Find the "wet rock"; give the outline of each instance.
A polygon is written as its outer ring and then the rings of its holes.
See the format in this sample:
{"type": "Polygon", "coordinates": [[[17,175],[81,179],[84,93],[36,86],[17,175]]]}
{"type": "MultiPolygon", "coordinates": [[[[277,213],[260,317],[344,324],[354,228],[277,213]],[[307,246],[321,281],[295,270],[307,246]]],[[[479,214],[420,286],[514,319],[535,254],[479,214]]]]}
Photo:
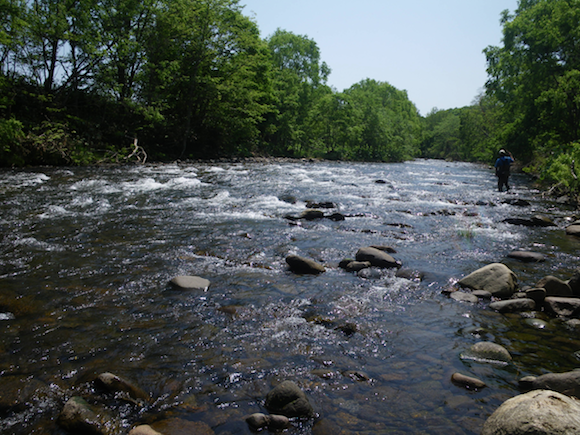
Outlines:
{"type": "Polygon", "coordinates": [[[526,391],[533,390],[552,390],[570,396],[580,397],[580,368],[572,371],[561,373],[549,373],[537,377],[529,376],[519,379],[519,386],[526,391]]]}
{"type": "Polygon", "coordinates": [[[452,375],[451,380],[454,384],[460,386],[473,390],[478,390],[483,388],[487,385],[482,381],[474,377],[467,376],[457,372],[452,375]]]}
{"type": "Polygon", "coordinates": [[[369,261],[372,266],[383,268],[397,268],[402,267],[400,263],[387,253],[381,250],[371,247],[364,247],[360,248],[356,254],[356,261],[369,261]]]}
{"type": "Polygon", "coordinates": [[[207,290],[210,285],[210,281],[204,278],[197,276],[177,276],[170,281],[170,283],[174,288],[181,289],[192,289],[207,290]]]}
{"type": "Polygon", "coordinates": [[[269,422],[268,416],[262,413],[255,413],[245,418],[246,423],[253,429],[256,430],[262,429],[268,426],[268,420],[269,422]]]}
{"type": "Polygon", "coordinates": [[[141,425],[133,428],[128,434],[129,435],[164,435],[150,427],[152,426],[146,425],[141,425]]]}
{"type": "Polygon", "coordinates": [[[322,211],[315,209],[308,209],[304,211],[299,215],[299,219],[307,220],[308,221],[320,219],[324,218],[324,214],[322,211]]]}
{"type": "Polygon", "coordinates": [[[560,317],[571,318],[579,317],[580,313],[580,298],[571,298],[551,296],[545,298],[544,303],[544,307],[546,312],[560,317]]]}
{"type": "Polygon", "coordinates": [[[580,269],[576,269],[573,274],[573,275],[567,282],[567,283],[570,287],[574,296],[580,296],[580,269]]]}
{"type": "Polygon", "coordinates": [[[525,298],[521,298],[517,299],[498,301],[490,303],[489,307],[494,310],[502,313],[515,312],[530,311],[534,310],[536,305],[533,299],[525,298]]]}
{"type": "Polygon", "coordinates": [[[535,286],[537,288],[544,288],[546,291],[546,296],[572,296],[572,290],[567,282],[561,280],[553,276],[549,275],[541,279],[535,286]]]}
{"type": "Polygon", "coordinates": [[[59,415],[57,421],[60,426],[69,432],[82,435],[86,434],[95,435],[106,435],[110,433],[107,423],[109,419],[100,412],[95,411],[82,397],[75,396],[67,401],[59,415]]]}
{"type": "Polygon", "coordinates": [[[566,234],[569,235],[573,236],[580,237],[580,222],[578,221],[575,222],[567,227],[566,228],[566,234]]]}
{"type": "Polygon", "coordinates": [[[365,373],[360,371],[354,370],[343,371],[343,375],[357,382],[367,382],[371,381],[371,378],[365,373]]]}
{"type": "Polygon", "coordinates": [[[340,331],[348,337],[352,336],[352,335],[358,331],[358,326],[354,323],[350,322],[346,322],[346,323],[339,325],[335,327],[335,330],[340,331]]]}
{"type": "Polygon", "coordinates": [[[286,261],[289,266],[291,271],[298,274],[319,274],[325,272],[324,266],[318,263],[313,260],[302,257],[295,255],[291,255],[286,258],[286,261]]]}
{"type": "Polygon", "coordinates": [[[271,430],[281,430],[286,428],[290,426],[290,422],[287,416],[279,415],[271,414],[273,415],[269,415],[268,428],[271,430]]]}
{"type": "Polygon", "coordinates": [[[509,399],[502,404],[485,422],[482,429],[481,435],[523,435],[527,434],[542,435],[569,435],[578,433],[580,425],[580,405],[577,400],[554,391],[544,390],[535,390],[509,399]]]}
{"type": "Polygon", "coordinates": [[[536,215],[531,218],[507,218],[502,222],[508,223],[514,225],[518,225],[532,227],[551,227],[557,225],[547,217],[541,216],[536,215]]]}
{"type": "Polygon", "coordinates": [[[187,434],[204,435],[215,435],[214,431],[205,423],[197,421],[192,421],[179,418],[171,418],[163,420],[151,424],[153,429],[165,435],[183,435],[187,434]]]}
{"type": "Polygon", "coordinates": [[[27,375],[4,375],[1,377],[0,398],[0,413],[12,411],[20,412],[27,408],[26,403],[30,401],[33,395],[37,394],[37,392],[44,389],[46,385],[40,381],[27,375]]]}
{"type": "Polygon", "coordinates": [[[512,198],[502,201],[502,203],[521,207],[526,207],[531,205],[532,204],[528,201],[523,199],[517,198],[512,198]]]}
{"type": "Polygon", "coordinates": [[[545,329],[548,325],[546,322],[540,319],[534,318],[526,318],[525,320],[524,318],[524,323],[536,329],[545,329]]]}
{"type": "Polygon", "coordinates": [[[288,417],[313,417],[314,411],[305,393],[292,381],[284,381],[269,392],[266,398],[265,406],[268,411],[274,414],[279,414],[288,417]]]}
{"type": "Polygon", "coordinates": [[[373,248],[389,253],[396,253],[397,251],[393,248],[389,246],[383,245],[372,245],[369,247],[373,248]]]}
{"type": "Polygon", "coordinates": [[[528,251],[511,251],[507,256],[514,259],[524,262],[528,263],[535,262],[541,262],[545,261],[544,255],[540,253],[528,251]]]}
{"type": "Polygon", "coordinates": [[[310,209],[329,209],[336,208],[336,204],[332,202],[328,201],[322,202],[308,201],[306,202],[306,206],[310,209]]]}
{"type": "Polygon", "coordinates": [[[364,279],[380,279],[382,276],[381,272],[375,268],[370,267],[372,268],[367,268],[363,269],[358,272],[357,271],[357,276],[364,279]]]}
{"type": "Polygon", "coordinates": [[[345,268],[345,270],[349,272],[357,272],[363,269],[371,267],[371,263],[368,261],[351,261],[345,268]]]}
{"type": "Polygon", "coordinates": [[[468,351],[461,354],[461,358],[467,360],[473,360],[481,362],[502,363],[508,363],[512,361],[512,357],[507,349],[500,345],[492,342],[487,342],[479,342],[472,345],[468,351]]]}
{"type": "Polygon", "coordinates": [[[543,288],[530,288],[525,290],[525,294],[527,298],[531,299],[537,303],[535,304],[541,304],[544,300],[546,296],[546,290],[543,288]]]}
{"type": "Polygon", "coordinates": [[[149,395],[144,391],[130,382],[112,373],[107,372],[99,375],[96,380],[97,384],[116,396],[118,398],[134,402],[147,403],[150,399],[149,395]]]}
{"type": "Polygon", "coordinates": [[[488,300],[492,299],[492,295],[489,291],[481,290],[475,290],[471,292],[473,293],[472,294],[476,296],[480,299],[483,299],[488,300]]]}
{"type": "Polygon", "coordinates": [[[325,218],[329,219],[336,222],[341,221],[343,221],[347,218],[342,213],[336,212],[329,215],[326,215],[325,218]]]}
{"type": "Polygon", "coordinates": [[[350,262],[356,261],[356,260],[352,258],[345,258],[339,262],[339,268],[346,269],[346,268],[350,262]]]}
{"type": "Polygon", "coordinates": [[[494,263],[483,267],[475,271],[463,278],[458,282],[458,286],[469,288],[475,290],[484,290],[490,292],[495,297],[509,297],[515,292],[517,285],[517,278],[514,272],[502,263],[494,263]]]}
{"type": "Polygon", "coordinates": [[[479,302],[479,298],[473,294],[460,291],[451,292],[450,297],[453,299],[460,302],[476,303],[479,302]]]}
{"type": "Polygon", "coordinates": [[[410,269],[400,269],[396,272],[395,276],[399,278],[403,278],[412,281],[420,282],[424,279],[424,274],[421,272],[416,270],[410,269]]]}

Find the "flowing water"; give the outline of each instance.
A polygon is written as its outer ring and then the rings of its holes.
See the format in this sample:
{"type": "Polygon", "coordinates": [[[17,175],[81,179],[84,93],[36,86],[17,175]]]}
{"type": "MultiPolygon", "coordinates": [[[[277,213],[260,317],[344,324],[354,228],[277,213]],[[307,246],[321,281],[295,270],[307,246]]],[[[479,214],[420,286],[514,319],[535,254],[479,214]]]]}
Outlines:
{"type": "Polygon", "coordinates": [[[566,236],[563,228],[574,211],[545,201],[523,176],[513,176],[511,193],[498,193],[491,168],[471,164],[421,160],[399,164],[363,164],[316,162],[265,162],[155,165],[103,168],[38,168],[0,172],[0,333],[0,434],[66,434],[55,421],[66,399],[79,394],[109,411],[113,433],[127,433],[133,425],[169,419],[200,424],[218,434],[251,434],[243,416],[264,411],[264,396],[280,381],[293,379],[306,393],[316,412],[316,419],[293,422],[288,434],[478,434],[485,419],[505,400],[519,393],[517,380],[524,375],[571,370],[579,364],[580,337],[562,322],[539,313],[504,315],[491,311],[484,300],[476,304],[456,302],[441,292],[457,280],[485,264],[502,261],[518,275],[520,286],[531,285],[547,274],[567,280],[578,266],[579,240],[566,236]],[[340,270],[338,263],[368,245],[390,245],[411,279],[395,276],[395,270],[376,270],[368,279],[340,270]],[[149,393],[153,403],[142,408],[100,396],[91,382],[97,374],[108,371],[130,380],[149,393]],[[459,355],[476,341],[498,342],[510,351],[515,362],[506,366],[462,360],[459,355]],[[346,220],[291,221],[284,217],[305,211],[307,201],[334,203],[346,220]],[[317,276],[300,276],[289,272],[284,258],[294,253],[324,263],[327,272],[317,276]],[[177,275],[197,275],[211,280],[209,290],[175,290],[167,283],[177,275]],[[538,213],[552,218],[558,227],[532,228],[502,223],[507,217],[530,217],[538,213]],[[485,380],[487,388],[472,392],[451,384],[450,377],[456,371],[485,380]],[[527,249],[545,254],[547,261],[531,265],[505,257],[514,249],[527,249]],[[533,316],[546,320],[546,328],[536,329],[525,318],[533,316]],[[513,198],[529,200],[530,206],[520,207],[504,202],[513,198]]]}

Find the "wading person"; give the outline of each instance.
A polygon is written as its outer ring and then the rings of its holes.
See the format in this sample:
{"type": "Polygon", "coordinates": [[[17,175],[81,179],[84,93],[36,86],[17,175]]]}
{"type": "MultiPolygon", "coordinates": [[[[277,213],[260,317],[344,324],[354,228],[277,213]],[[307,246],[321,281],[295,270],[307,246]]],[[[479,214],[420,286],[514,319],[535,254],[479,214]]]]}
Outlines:
{"type": "Polygon", "coordinates": [[[496,175],[498,178],[498,191],[502,192],[504,184],[506,186],[506,190],[509,191],[510,190],[509,183],[510,169],[511,165],[515,160],[510,152],[503,149],[499,150],[499,157],[496,161],[495,166],[496,175]]]}

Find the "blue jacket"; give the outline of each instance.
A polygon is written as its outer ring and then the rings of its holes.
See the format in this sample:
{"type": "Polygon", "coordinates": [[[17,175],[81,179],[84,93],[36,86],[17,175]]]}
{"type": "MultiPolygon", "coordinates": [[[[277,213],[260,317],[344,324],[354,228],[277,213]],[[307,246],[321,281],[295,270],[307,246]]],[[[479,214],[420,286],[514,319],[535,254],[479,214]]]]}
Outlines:
{"type": "Polygon", "coordinates": [[[495,165],[496,175],[509,175],[510,171],[510,168],[511,164],[515,161],[509,156],[503,156],[499,158],[496,161],[495,165]]]}

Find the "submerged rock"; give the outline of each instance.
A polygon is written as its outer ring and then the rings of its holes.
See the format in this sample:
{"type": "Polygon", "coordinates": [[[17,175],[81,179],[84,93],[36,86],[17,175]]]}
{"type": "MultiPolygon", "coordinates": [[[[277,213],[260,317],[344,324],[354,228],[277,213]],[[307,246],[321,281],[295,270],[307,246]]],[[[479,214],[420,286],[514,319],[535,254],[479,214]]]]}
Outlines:
{"type": "Polygon", "coordinates": [[[265,406],[268,411],[274,414],[279,414],[288,417],[313,417],[314,411],[305,393],[292,381],[284,381],[269,392],[266,398],[265,406]]]}
{"type": "Polygon", "coordinates": [[[461,354],[461,358],[467,360],[472,360],[480,362],[485,362],[505,364],[510,363],[512,360],[510,353],[501,345],[491,342],[478,342],[471,346],[469,350],[461,354]]]}
{"type": "Polygon", "coordinates": [[[286,258],[286,262],[289,266],[291,271],[298,274],[319,274],[325,272],[324,266],[318,263],[313,260],[302,257],[295,255],[291,255],[286,258]]]}
{"type": "Polygon", "coordinates": [[[509,297],[515,292],[517,285],[517,278],[514,272],[502,263],[494,263],[483,267],[475,271],[463,278],[458,282],[458,286],[469,288],[475,290],[484,290],[490,292],[495,297],[509,297]]]}
{"type": "Polygon", "coordinates": [[[508,399],[485,421],[481,435],[566,435],[577,434],[580,426],[580,402],[574,399],[554,391],[544,390],[536,390],[508,399]]]}
{"type": "Polygon", "coordinates": [[[479,302],[479,298],[475,295],[468,293],[460,291],[455,291],[450,294],[450,297],[455,300],[461,302],[475,303],[479,302]]]}

